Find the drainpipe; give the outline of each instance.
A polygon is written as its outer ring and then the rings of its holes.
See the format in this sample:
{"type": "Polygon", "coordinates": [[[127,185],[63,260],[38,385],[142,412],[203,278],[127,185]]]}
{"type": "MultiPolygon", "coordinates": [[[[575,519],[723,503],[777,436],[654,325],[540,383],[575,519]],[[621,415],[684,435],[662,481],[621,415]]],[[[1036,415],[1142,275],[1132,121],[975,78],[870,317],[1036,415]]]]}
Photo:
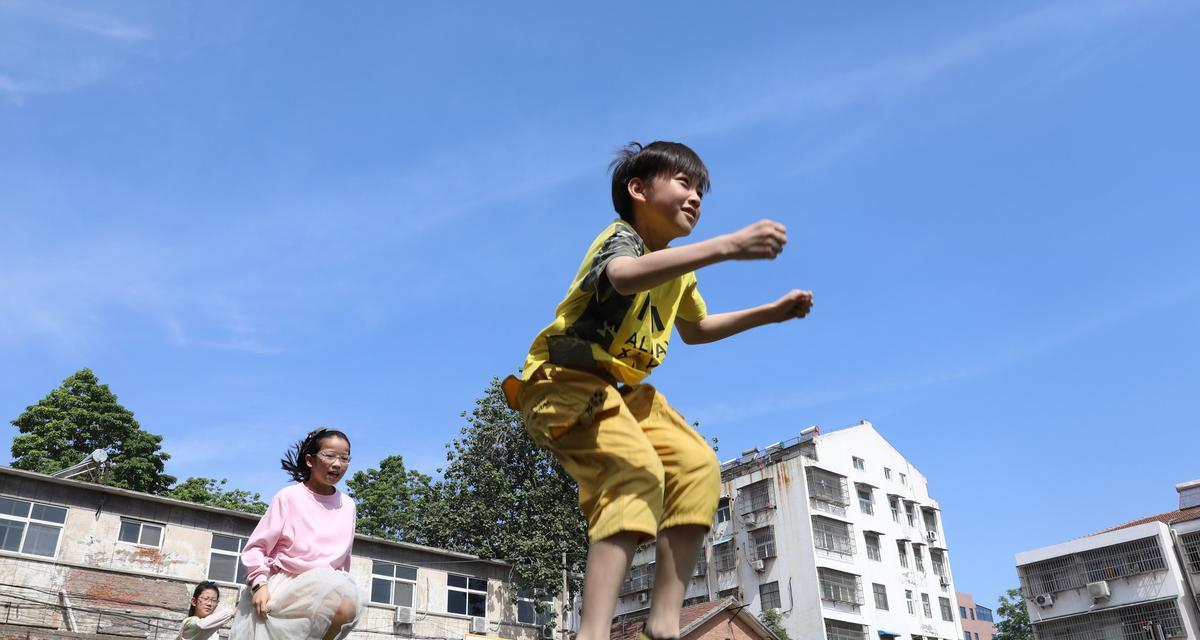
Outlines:
{"type": "Polygon", "coordinates": [[[65,590],[60,590],[58,593],[61,605],[63,606],[69,631],[75,633],[79,631],[71,604],[65,590]]]}

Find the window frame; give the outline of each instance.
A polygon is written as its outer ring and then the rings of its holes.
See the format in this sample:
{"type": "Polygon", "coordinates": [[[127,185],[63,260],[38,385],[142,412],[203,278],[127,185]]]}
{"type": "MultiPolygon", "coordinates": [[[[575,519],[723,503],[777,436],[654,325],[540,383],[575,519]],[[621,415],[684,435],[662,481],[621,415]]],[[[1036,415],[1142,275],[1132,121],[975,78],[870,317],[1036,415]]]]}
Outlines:
{"type": "Polygon", "coordinates": [[[550,599],[540,599],[535,597],[527,590],[519,591],[515,603],[516,612],[516,620],[518,624],[534,627],[543,628],[555,621],[554,600],[552,596],[544,596],[550,599]],[[522,603],[528,604],[533,614],[533,622],[522,621],[522,603]],[[547,605],[544,611],[539,613],[537,607],[538,602],[547,605]]]}
{"type": "Polygon", "coordinates": [[[940,613],[943,621],[952,622],[953,620],[952,606],[948,598],[939,596],[939,603],[940,613]]]}
{"type": "Polygon", "coordinates": [[[732,512],[729,498],[723,496],[719,501],[715,516],[715,523],[720,524],[725,522],[729,522],[732,518],[732,512]]]}
{"type": "Polygon", "coordinates": [[[881,539],[878,533],[868,531],[864,533],[864,545],[866,549],[866,554],[869,560],[882,562],[881,539]]]}
{"type": "Polygon", "coordinates": [[[928,593],[921,593],[922,609],[926,618],[933,618],[931,603],[931,601],[928,593]]]}
{"type": "Polygon", "coordinates": [[[206,572],[206,579],[222,584],[233,585],[245,584],[246,569],[241,561],[241,554],[248,539],[244,536],[237,536],[223,533],[211,532],[209,563],[206,572]],[[212,576],[213,554],[217,555],[233,557],[235,561],[234,580],[228,581],[212,576]],[[237,540],[237,552],[232,552],[222,549],[217,549],[213,543],[217,536],[237,540]]]}
{"type": "Polygon", "coordinates": [[[8,495],[0,495],[0,498],[17,503],[24,503],[30,505],[23,516],[12,514],[0,514],[0,520],[5,520],[21,523],[21,533],[16,550],[0,550],[0,553],[13,554],[30,557],[56,559],[61,549],[66,521],[69,515],[69,508],[64,506],[24,499],[8,495]],[[55,542],[53,551],[51,555],[46,555],[24,551],[29,539],[29,532],[32,526],[55,530],[55,542]],[[61,510],[63,514],[62,522],[41,518],[33,517],[36,506],[45,509],[61,510]]]}
{"type": "Polygon", "coordinates": [[[889,603],[886,590],[886,585],[878,583],[872,583],[875,604],[875,608],[878,610],[890,611],[889,603]]]}
{"type": "Polygon", "coordinates": [[[118,531],[117,542],[121,544],[127,544],[147,548],[161,549],[165,541],[166,524],[153,521],[123,516],[121,516],[118,531]],[[146,544],[143,540],[147,526],[159,528],[158,540],[157,544],[146,544]],[[124,532],[127,524],[136,524],[138,527],[137,541],[135,542],[123,539],[124,532]]]}
{"type": "Polygon", "coordinates": [[[777,557],[777,552],[776,539],[773,525],[767,525],[767,526],[756,528],[749,531],[749,542],[753,545],[754,553],[754,559],[759,560],[763,560],[777,557]]]}
{"type": "Polygon", "coordinates": [[[371,586],[369,590],[368,603],[386,606],[415,608],[418,597],[418,576],[419,568],[413,565],[372,559],[371,578],[371,586]],[[396,603],[396,583],[411,585],[411,600],[409,604],[396,603]],[[375,584],[376,580],[388,583],[389,597],[388,601],[384,602],[375,599],[375,584]],[[377,565],[383,565],[391,568],[391,575],[376,572],[377,565]],[[401,568],[412,571],[412,579],[397,576],[401,568]]]}
{"type": "Polygon", "coordinates": [[[447,573],[447,591],[446,610],[448,614],[469,617],[481,617],[487,619],[488,615],[488,579],[480,578],[463,574],[447,573]],[[464,601],[465,609],[462,613],[451,610],[451,601],[450,597],[453,592],[459,592],[464,593],[464,601]],[[471,595],[482,595],[483,605],[483,615],[479,616],[471,613],[471,595]],[[467,586],[461,587],[450,584],[452,578],[462,578],[467,586]],[[472,581],[478,581],[483,583],[483,590],[471,588],[472,581]]]}
{"type": "Polygon", "coordinates": [[[727,540],[712,544],[713,559],[717,573],[724,572],[733,571],[737,570],[736,551],[732,538],[727,540]]]}
{"type": "Polygon", "coordinates": [[[855,469],[865,471],[865,459],[856,456],[852,456],[852,464],[855,469]]]}
{"type": "Polygon", "coordinates": [[[905,589],[905,596],[908,613],[915,616],[916,615],[914,593],[912,590],[905,589]]]}
{"type": "Polygon", "coordinates": [[[775,609],[782,609],[782,604],[778,581],[759,584],[760,610],[775,609]],[[770,607],[765,606],[766,596],[773,596],[775,605],[770,607]],[[773,586],[773,591],[768,589],[773,586]]]}

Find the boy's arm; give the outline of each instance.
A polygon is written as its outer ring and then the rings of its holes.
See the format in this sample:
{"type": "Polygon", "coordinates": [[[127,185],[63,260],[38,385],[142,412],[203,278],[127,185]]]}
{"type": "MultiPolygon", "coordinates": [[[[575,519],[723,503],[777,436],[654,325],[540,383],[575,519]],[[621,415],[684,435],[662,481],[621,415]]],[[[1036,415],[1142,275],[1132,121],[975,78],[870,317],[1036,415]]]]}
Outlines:
{"type": "Polygon", "coordinates": [[[811,291],[793,290],[773,302],[742,310],[709,315],[697,322],[693,322],[677,318],[675,324],[683,341],[688,344],[698,344],[714,342],[761,325],[805,317],[812,308],[812,295],[811,291]]]}
{"type": "Polygon", "coordinates": [[[688,245],[654,251],[638,257],[622,256],[614,258],[608,263],[605,273],[613,290],[622,295],[629,295],[651,289],[665,282],[705,266],[728,260],[774,259],[782,250],[787,241],[785,228],[782,224],[768,220],[762,220],[735,232],[688,245]]]}

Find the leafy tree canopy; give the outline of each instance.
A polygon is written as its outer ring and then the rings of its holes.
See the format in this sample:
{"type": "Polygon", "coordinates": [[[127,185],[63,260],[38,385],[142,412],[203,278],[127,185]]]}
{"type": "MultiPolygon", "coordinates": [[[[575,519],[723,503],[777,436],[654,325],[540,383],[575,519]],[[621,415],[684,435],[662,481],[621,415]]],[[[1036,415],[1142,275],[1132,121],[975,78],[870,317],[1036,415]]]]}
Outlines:
{"type": "Polygon", "coordinates": [[[1022,592],[1016,588],[1007,590],[1007,595],[999,598],[1000,605],[997,611],[1001,619],[996,625],[997,633],[994,640],[1034,640],[1034,635],[1030,623],[1029,615],[1022,592]]]}
{"type": "Polygon", "coordinates": [[[204,477],[191,477],[169,489],[165,494],[168,497],[206,505],[261,515],[266,512],[268,505],[262,501],[261,494],[240,489],[226,489],[227,479],[218,480],[204,477]]]}
{"type": "Polygon", "coordinates": [[[54,473],[78,463],[97,448],[108,452],[110,468],[107,482],[114,486],[161,495],[175,482],[175,478],[164,473],[164,463],[170,456],[161,449],[162,437],[141,429],[132,412],[122,406],[107,385],[101,384],[92,370],[84,368],[75,373],[34,406],[30,406],[12,423],[21,433],[13,439],[11,451],[15,468],[45,473],[54,473]]]}
{"type": "Polygon", "coordinates": [[[399,540],[412,541],[419,535],[414,531],[414,523],[422,517],[423,502],[429,494],[431,478],[415,470],[406,470],[401,456],[393,455],[385,458],[380,463],[379,468],[356,472],[347,481],[348,495],[357,502],[357,528],[360,533],[399,540]]]}

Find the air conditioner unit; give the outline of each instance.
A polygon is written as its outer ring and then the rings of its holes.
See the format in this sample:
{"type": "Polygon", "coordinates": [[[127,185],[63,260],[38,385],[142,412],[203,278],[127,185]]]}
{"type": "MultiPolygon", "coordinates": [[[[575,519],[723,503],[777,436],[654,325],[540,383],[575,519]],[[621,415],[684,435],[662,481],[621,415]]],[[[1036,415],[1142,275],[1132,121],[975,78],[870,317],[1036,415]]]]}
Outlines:
{"type": "Polygon", "coordinates": [[[1039,595],[1034,598],[1035,604],[1040,607],[1049,607],[1053,606],[1054,598],[1052,593],[1047,592],[1039,595]]]}
{"type": "Polygon", "coordinates": [[[945,576],[940,576],[940,584],[942,587],[946,587],[950,586],[950,580],[945,576]]]}
{"type": "Polygon", "coordinates": [[[1086,585],[1090,596],[1096,601],[1108,598],[1111,596],[1109,585],[1107,581],[1101,580],[1102,581],[1091,582],[1086,585]]]}
{"type": "Polygon", "coordinates": [[[541,637],[544,640],[552,640],[555,636],[555,629],[549,626],[543,626],[541,629],[541,637]]]}
{"type": "Polygon", "coordinates": [[[757,518],[757,513],[753,511],[749,511],[741,514],[741,518],[746,522],[753,522],[757,518]]]}
{"type": "Polygon", "coordinates": [[[932,531],[928,531],[926,537],[930,544],[936,543],[938,537],[936,532],[932,531]]]}
{"type": "Polygon", "coordinates": [[[648,602],[649,598],[649,594],[646,592],[639,592],[638,595],[638,603],[644,603],[648,602]]]}
{"type": "Polygon", "coordinates": [[[760,559],[752,561],[752,565],[755,571],[760,572],[765,571],[765,565],[764,560],[760,559]]]}
{"type": "Polygon", "coordinates": [[[487,629],[487,620],[483,617],[472,617],[470,624],[470,633],[481,634],[486,633],[487,629]]]}
{"type": "Polygon", "coordinates": [[[416,620],[416,614],[413,607],[406,607],[402,606],[397,608],[395,612],[394,624],[413,624],[416,620]]]}

